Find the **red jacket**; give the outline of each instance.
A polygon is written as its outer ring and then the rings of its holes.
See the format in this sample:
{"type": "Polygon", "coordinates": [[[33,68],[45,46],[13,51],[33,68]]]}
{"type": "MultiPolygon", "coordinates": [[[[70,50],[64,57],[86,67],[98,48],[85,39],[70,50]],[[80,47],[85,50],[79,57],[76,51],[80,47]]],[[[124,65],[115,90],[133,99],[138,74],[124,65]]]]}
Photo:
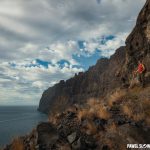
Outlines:
{"type": "Polygon", "coordinates": [[[142,74],[145,69],[144,65],[141,63],[138,65],[138,69],[137,72],[141,74],[141,72],[142,74]]]}

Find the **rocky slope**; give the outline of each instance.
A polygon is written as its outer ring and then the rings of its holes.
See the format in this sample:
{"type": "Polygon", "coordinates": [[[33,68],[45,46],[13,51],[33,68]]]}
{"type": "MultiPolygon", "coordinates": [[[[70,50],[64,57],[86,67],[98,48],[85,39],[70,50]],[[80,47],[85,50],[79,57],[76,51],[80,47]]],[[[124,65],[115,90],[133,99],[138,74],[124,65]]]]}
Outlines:
{"type": "MultiPolygon", "coordinates": [[[[150,143],[150,87],[144,88],[138,87],[130,89],[119,89],[110,95],[106,98],[100,101],[99,99],[90,99],[83,105],[74,105],[61,113],[52,113],[49,117],[49,121],[47,122],[40,123],[37,127],[30,135],[26,136],[16,139],[9,145],[4,148],[4,150],[126,150],[128,144],[141,144],[150,143]]],[[[150,145],[146,145],[148,149],[150,145]]]]}
{"type": "MultiPolygon", "coordinates": [[[[89,70],[83,73],[82,72],[70,79],[66,81],[61,81],[57,84],[51,87],[44,92],[40,101],[39,107],[39,111],[47,113],[51,110],[57,110],[62,111],[68,106],[75,103],[82,104],[87,98],[94,97],[103,97],[112,91],[116,88],[121,87],[125,87],[129,86],[132,71],[137,67],[137,63],[140,59],[144,60],[146,66],[147,72],[150,72],[150,15],[150,1],[148,0],[147,1],[144,7],[141,11],[138,17],[136,25],[132,32],[128,37],[126,41],[126,46],[121,48],[117,49],[114,55],[112,55],[110,59],[105,58],[98,60],[95,66],[89,68],[89,70]]],[[[149,83],[149,79],[148,80],[149,83]]]]}

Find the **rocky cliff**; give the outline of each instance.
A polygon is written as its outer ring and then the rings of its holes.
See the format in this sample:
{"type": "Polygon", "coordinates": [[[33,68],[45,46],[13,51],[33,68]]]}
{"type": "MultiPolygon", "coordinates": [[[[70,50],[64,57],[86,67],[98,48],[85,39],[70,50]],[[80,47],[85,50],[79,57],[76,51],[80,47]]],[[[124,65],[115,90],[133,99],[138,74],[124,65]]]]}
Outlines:
{"type": "MultiPolygon", "coordinates": [[[[147,0],[145,4],[138,17],[136,25],[132,32],[128,37],[126,41],[126,46],[120,48],[116,50],[115,54],[110,57],[110,59],[104,58],[97,61],[96,65],[89,68],[89,70],[83,73],[82,72],[70,79],[66,81],[61,81],[57,84],[49,88],[44,92],[40,101],[39,107],[39,111],[47,113],[51,110],[63,110],[71,104],[75,103],[82,104],[87,98],[94,97],[103,97],[107,94],[111,92],[115,89],[119,87],[129,87],[131,75],[133,71],[137,66],[138,60],[144,60],[144,64],[146,65],[147,77],[149,76],[150,68],[150,11],[150,1],[147,0]]],[[[149,82],[149,78],[146,78],[147,82],[149,82]]]]}
{"type": "Polygon", "coordinates": [[[130,74],[136,66],[138,61],[139,60],[143,60],[145,65],[148,73],[150,70],[150,34],[150,1],[148,0],[147,0],[137,19],[136,25],[131,33],[126,40],[126,45],[125,50],[126,48],[126,57],[125,70],[126,74],[128,73],[130,74]]]}
{"type": "Polygon", "coordinates": [[[120,86],[121,82],[118,77],[119,72],[121,68],[125,62],[125,49],[124,47],[120,47],[120,48],[116,50],[116,52],[110,59],[104,58],[101,59],[97,61],[96,65],[91,67],[88,71],[84,72],[85,73],[81,72],[77,75],[76,75],[72,78],[66,81],[61,81],[57,84],[52,87],[51,87],[44,92],[40,101],[39,107],[39,111],[41,111],[47,113],[50,109],[61,110],[65,109],[65,108],[71,104],[77,103],[80,104],[84,103],[87,98],[94,97],[104,96],[107,92],[115,88],[120,86]]]}

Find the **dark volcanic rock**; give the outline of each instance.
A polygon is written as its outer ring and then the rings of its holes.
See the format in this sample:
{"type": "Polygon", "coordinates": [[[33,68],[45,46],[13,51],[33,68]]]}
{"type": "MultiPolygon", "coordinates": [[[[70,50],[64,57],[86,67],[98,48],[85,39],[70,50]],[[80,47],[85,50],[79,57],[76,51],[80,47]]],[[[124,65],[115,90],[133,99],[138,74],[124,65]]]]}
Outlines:
{"type": "Polygon", "coordinates": [[[51,124],[47,122],[43,123],[41,123],[37,126],[37,130],[38,136],[37,144],[39,144],[40,149],[47,149],[54,144],[55,144],[58,139],[57,129],[51,124]]]}
{"type": "Polygon", "coordinates": [[[124,47],[120,47],[113,56],[112,55],[110,59],[105,58],[98,60],[96,65],[89,68],[89,70],[84,73],[80,73],[74,77],[70,79],[65,82],[64,81],[57,84],[52,87],[51,87],[44,92],[40,101],[39,107],[39,111],[41,111],[47,113],[54,108],[55,108],[56,111],[61,111],[65,109],[68,105],[75,103],[81,104],[84,103],[87,98],[94,97],[105,96],[106,92],[110,91],[110,90],[120,86],[121,82],[121,80],[119,80],[119,71],[121,70],[121,66],[124,64],[125,60],[125,52],[124,47]]]}
{"type": "Polygon", "coordinates": [[[138,17],[137,22],[135,27],[131,33],[128,37],[126,41],[126,59],[125,72],[130,74],[137,66],[138,60],[143,60],[146,67],[147,75],[149,71],[150,72],[150,36],[150,1],[148,0],[147,1],[144,7],[141,11],[138,17]]]}

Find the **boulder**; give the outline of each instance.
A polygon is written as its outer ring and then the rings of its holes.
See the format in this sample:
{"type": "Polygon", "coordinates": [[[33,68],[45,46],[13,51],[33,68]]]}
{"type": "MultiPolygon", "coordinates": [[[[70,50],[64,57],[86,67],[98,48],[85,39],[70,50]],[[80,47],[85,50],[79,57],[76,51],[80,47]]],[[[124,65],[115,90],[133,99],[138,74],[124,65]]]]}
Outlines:
{"type": "Polygon", "coordinates": [[[69,142],[69,143],[73,143],[76,139],[77,134],[78,133],[74,132],[73,133],[67,136],[67,138],[69,142]]]}
{"type": "Polygon", "coordinates": [[[42,122],[44,123],[40,123],[37,127],[38,138],[37,143],[40,145],[38,146],[42,148],[40,149],[44,149],[44,147],[48,148],[50,146],[54,144],[55,144],[58,139],[58,135],[57,130],[53,125],[47,122],[42,122]]]}

